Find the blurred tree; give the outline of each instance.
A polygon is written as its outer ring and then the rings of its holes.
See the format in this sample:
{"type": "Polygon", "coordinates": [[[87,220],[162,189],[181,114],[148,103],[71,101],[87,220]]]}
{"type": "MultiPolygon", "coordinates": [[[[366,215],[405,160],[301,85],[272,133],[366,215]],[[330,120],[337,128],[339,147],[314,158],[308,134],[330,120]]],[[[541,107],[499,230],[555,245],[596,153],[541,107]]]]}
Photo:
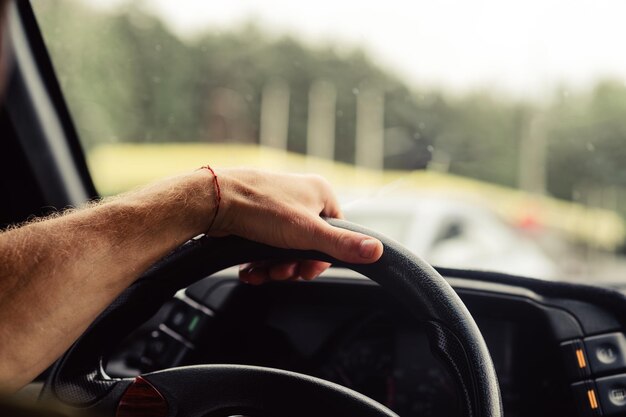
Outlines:
{"type": "Polygon", "coordinates": [[[283,80],[290,86],[290,112],[288,149],[297,152],[305,152],[309,88],[316,80],[325,79],[337,87],[336,120],[336,159],[351,163],[354,159],[355,112],[357,91],[366,83],[374,84],[386,92],[387,124],[391,129],[387,139],[391,154],[400,149],[400,160],[392,154],[388,164],[389,168],[424,168],[429,157],[427,146],[429,135],[419,133],[424,120],[432,117],[427,106],[419,104],[404,83],[380,69],[360,50],[338,53],[333,47],[310,48],[289,37],[271,39],[252,23],[228,33],[208,32],[191,42],[184,42],[170,32],[161,21],[143,10],[140,4],[128,3],[114,13],[96,12],[77,0],[62,0],[55,2],[36,2],[35,7],[70,107],[75,116],[83,143],[88,147],[108,141],[154,142],[165,141],[221,141],[229,138],[215,136],[224,129],[211,129],[215,107],[229,107],[216,93],[225,89],[233,93],[227,97],[238,96],[247,107],[240,112],[247,114],[250,134],[254,139],[258,138],[261,93],[265,84],[276,77],[283,80]]]}
{"type": "Polygon", "coordinates": [[[490,182],[497,182],[504,185],[515,187],[517,183],[519,141],[527,122],[528,106],[496,98],[485,92],[472,94],[456,100],[450,100],[439,112],[439,128],[434,143],[434,153],[443,153],[449,161],[449,172],[490,182]]]}
{"type": "MultiPolygon", "coordinates": [[[[618,192],[617,199],[623,199],[626,185],[626,88],[621,82],[607,80],[598,83],[590,92],[573,94],[564,89],[557,97],[549,110],[549,119],[548,187],[552,194],[560,198],[571,200],[579,200],[594,205],[607,205],[587,193],[611,189],[618,192]]],[[[625,213],[626,207],[618,201],[611,203],[618,208],[625,213]]]]}

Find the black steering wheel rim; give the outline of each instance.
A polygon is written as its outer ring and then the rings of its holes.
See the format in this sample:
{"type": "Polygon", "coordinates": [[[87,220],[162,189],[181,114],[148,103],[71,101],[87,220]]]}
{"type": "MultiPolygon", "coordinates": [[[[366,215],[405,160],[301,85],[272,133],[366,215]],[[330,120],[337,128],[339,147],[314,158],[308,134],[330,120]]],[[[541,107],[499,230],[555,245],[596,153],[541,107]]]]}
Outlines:
{"type": "MultiPolygon", "coordinates": [[[[300,259],[315,259],[327,261],[349,268],[376,281],[407,307],[415,315],[426,320],[431,348],[446,364],[457,382],[465,416],[502,417],[501,398],[494,365],[482,335],[471,315],[456,293],[439,273],[428,264],[393,240],[363,227],[345,221],[329,220],[332,225],[374,236],[383,242],[384,252],[380,260],[372,264],[348,265],[319,252],[280,249],[235,237],[195,239],[182,246],[156,264],[122,294],[98,318],[54,366],[42,392],[42,398],[52,398],[77,407],[86,408],[95,407],[114,416],[120,398],[133,381],[128,379],[110,379],[102,369],[102,358],[115,347],[120,340],[153,315],[176,291],[218,271],[240,263],[263,260],[300,259]]],[[[380,405],[365,402],[366,409],[371,409],[373,415],[395,415],[380,405]]],[[[354,393],[340,386],[339,391],[349,397],[354,393]]],[[[349,399],[363,404],[363,398],[358,396],[349,399]]]]}

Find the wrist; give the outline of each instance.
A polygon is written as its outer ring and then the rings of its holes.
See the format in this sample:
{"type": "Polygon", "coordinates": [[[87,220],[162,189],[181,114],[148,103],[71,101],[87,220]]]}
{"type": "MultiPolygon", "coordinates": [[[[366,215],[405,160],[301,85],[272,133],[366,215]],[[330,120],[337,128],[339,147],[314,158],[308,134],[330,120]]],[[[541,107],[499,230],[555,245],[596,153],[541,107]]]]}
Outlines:
{"type": "Polygon", "coordinates": [[[211,169],[203,167],[194,173],[198,180],[202,191],[198,194],[201,196],[200,209],[201,228],[198,232],[213,236],[224,236],[230,234],[231,230],[229,217],[230,201],[229,197],[230,191],[230,178],[226,170],[211,169]]]}

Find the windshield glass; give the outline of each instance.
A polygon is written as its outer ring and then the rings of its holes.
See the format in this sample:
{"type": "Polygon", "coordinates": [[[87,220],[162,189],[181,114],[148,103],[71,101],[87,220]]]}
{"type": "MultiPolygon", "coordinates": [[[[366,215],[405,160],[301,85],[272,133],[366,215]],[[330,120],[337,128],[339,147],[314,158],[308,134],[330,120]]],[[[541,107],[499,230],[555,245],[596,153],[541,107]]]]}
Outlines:
{"type": "Polygon", "coordinates": [[[626,279],[624,253],[626,202],[626,56],[623,50],[626,28],[622,21],[626,7],[620,2],[564,1],[501,2],[494,0],[469,1],[301,2],[278,0],[220,2],[176,1],[37,0],[32,2],[56,71],[85,150],[91,174],[101,195],[113,195],[161,177],[202,166],[250,166],[279,171],[319,173],[331,180],[349,218],[390,235],[439,266],[493,270],[557,280],[582,280],[596,283],[626,279]]]}

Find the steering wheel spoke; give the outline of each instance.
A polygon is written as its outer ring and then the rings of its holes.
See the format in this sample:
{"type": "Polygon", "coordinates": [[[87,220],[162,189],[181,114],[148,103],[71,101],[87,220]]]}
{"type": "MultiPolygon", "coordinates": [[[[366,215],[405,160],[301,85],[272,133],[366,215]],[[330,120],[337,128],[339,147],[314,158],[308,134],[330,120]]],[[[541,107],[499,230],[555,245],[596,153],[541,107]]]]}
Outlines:
{"type": "Polygon", "coordinates": [[[200,365],[174,368],[147,374],[137,378],[124,394],[119,405],[116,417],[125,417],[141,415],[159,416],[176,415],[192,417],[221,417],[235,415],[243,415],[253,417],[286,417],[290,416],[315,417],[322,415],[357,415],[367,417],[397,416],[392,412],[376,402],[361,394],[337,384],[314,377],[278,369],[240,365],[200,365]]]}

